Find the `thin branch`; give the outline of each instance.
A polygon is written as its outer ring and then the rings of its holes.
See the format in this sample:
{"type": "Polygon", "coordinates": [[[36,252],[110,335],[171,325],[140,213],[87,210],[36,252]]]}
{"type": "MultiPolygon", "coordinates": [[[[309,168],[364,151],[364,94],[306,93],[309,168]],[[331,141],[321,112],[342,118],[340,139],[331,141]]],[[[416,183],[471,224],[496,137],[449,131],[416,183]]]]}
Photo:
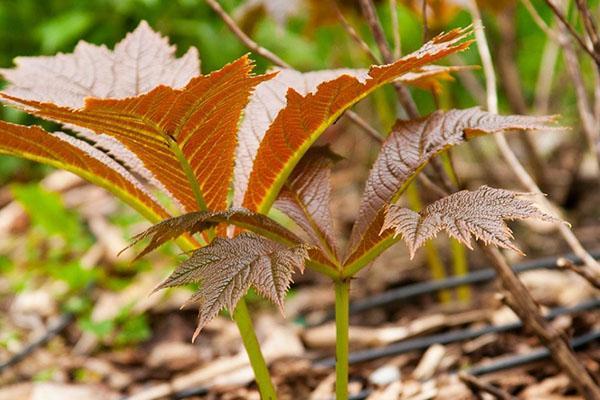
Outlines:
{"type": "Polygon", "coordinates": [[[579,267],[574,264],[571,260],[562,257],[556,260],[556,265],[560,268],[572,271],[584,278],[589,284],[598,289],[600,289],[600,277],[595,275],[588,270],[584,267],[579,267]]]}
{"type": "Polygon", "coordinates": [[[429,37],[428,17],[427,12],[427,0],[422,0],[422,8],[423,28],[423,41],[424,43],[428,41],[429,37]]]}
{"type": "MultiPolygon", "coordinates": [[[[225,11],[216,0],[206,0],[207,4],[218,14],[234,35],[250,50],[260,55],[276,65],[285,68],[294,69],[291,65],[287,63],[275,54],[261,46],[244,33],[236,23],[225,11]]],[[[345,114],[352,121],[377,141],[382,142],[381,135],[357,114],[350,110],[347,110],[345,114]]]]}
{"type": "MultiPolygon", "coordinates": [[[[385,35],[374,6],[371,0],[360,0],[360,4],[367,23],[369,26],[385,63],[389,64],[395,61],[393,56],[386,39],[385,40],[385,35]]],[[[407,88],[398,83],[394,83],[393,85],[397,93],[399,101],[406,112],[411,119],[419,117],[419,113],[415,103],[407,88]]]]}
{"type": "Polygon", "coordinates": [[[578,43],[583,50],[591,56],[600,69],[600,54],[595,53],[593,49],[592,49],[586,44],[584,40],[575,29],[567,20],[565,16],[551,0],[545,0],[545,3],[551,8],[553,12],[558,18],[562,24],[567,29],[570,34],[578,43]]]}
{"type": "Polygon", "coordinates": [[[589,9],[585,0],[576,0],[575,2],[579,11],[585,29],[592,44],[592,46],[594,51],[597,56],[600,52],[600,37],[599,39],[597,28],[589,9]]]}
{"type": "Polygon", "coordinates": [[[600,390],[588,372],[579,361],[563,335],[544,319],[538,306],[527,289],[514,273],[497,248],[485,246],[480,246],[495,268],[501,283],[507,294],[506,299],[508,304],[519,317],[525,326],[531,330],[548,350],[555,361],[569,377],[571,382],[584,397],[589,400],[595,400],[600,399],[600,390]]]}
{"type": "Polygon", "coordinates": [[[511,395],[505,391],[472,375],[465,372],[460,372],[458,375],[460,380],[464,382],[474,394],[480,398],[484,398],[478,394],[482,392],[490,394],[494,398],[498,400],[516,400],[517,398],[511,395]]]}
{"type": "MultiPolygon", "coordinates": [[[[487,99],[487,107],[489,112],[498,113],[498,105],[495,73],[489,48],[484,32],[478,7],[475,0],[469,0],[470,10],[473,16],[476,39],[486,79],[487,99]]],[[[555,214],[560,215],[559,209],[544,197],[539,187],[525,169],[509,146],[503,133],[496,133],[494,136],[497,146],[506,162],[515,175],[524,187],[532,193],[538,194],[538,201],[547,209],[555,214]]],[[[563,222],[559,221],[554,224],[565,240],[576,254],[594,271],[600,272],[600,264],[590,256],[570,229],[563,222]]]]}
{"type": "Polygon", "coordinates": [[[392,20],[393,38],[394,46],[393,51],[393,55],[394,59],[400,59],[402,52],[401,41],[399,24],[397,6],[398,8],[397,0],[389,0],[391,20],[392,20]]]}
{"type": "Polygon", "coordinates": [[[563,35],[560,37],[563,50],[563,55],[565,62],[567,72],[574,85],[577,102],[577,106],[584,134],[586,138],[598,165],[600,166],[600,133],[598,130],[599,127],[590,104],[581,72],[579,61],[570,41],[565,36],[566,33],[564,28],[562,28],[563,35]]]}
{"type": "Polygon", "coordinates": [[[340,22],[347,33],[354,41],[361,48],[365,54],[367,54],[372,61],[376,64],[380,64],[380,60],[373,52],[369,46],[362,38],[354,28],[347,20],[337,5],[338,4],[333,3],[337,17],[340,22]]]}
{"type": "Polygon", "coordinates": [[[543,32],[553,41],[558,44],[559,42],[558,37],[555,31],[549,27],[531,3],[530,0],[521,0],[521,1],[527,10],[534,21],[543,32]]]}

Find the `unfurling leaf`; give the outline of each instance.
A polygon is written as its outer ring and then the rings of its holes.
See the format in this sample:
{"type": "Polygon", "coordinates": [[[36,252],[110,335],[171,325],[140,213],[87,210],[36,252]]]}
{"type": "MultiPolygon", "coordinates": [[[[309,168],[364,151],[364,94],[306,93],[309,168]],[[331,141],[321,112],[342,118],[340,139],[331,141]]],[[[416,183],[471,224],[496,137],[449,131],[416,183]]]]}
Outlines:
{"type": "Polygon", "coordinates": [[[416,251],[420,247],[429,239],[435,236],[440,230],[444,230],[450,235],[471,249],[471,235],[487,244],[491,244],[521,252],[516,246],[511,243],[512,235],[511,231],[503,220],[517,220],[529,218],[535,218],[548,221],[553,221],[557,219],[538,209],[531,200],[519,197],[527,194],[501,189],[497,189],[483,186],[475,191],[464,190],[445,197],[427,206],[420,213],[395,205],[389,206],[385,219],[382,230],[393,229],[395,235],[401,234],[407,244],[412,259],[416,251]]]}
{"type": "Polygon", "coordinates": [[[310,149],[301,160],[284,186],[274,206],[287,215],[305,231],[310,239],[310,243],[320,247],[336,261],[338,251],[333,228],[333,220],[330,208],[330,199],[331,185],[330,181],[331,167],[334,158],[338,157],[326,147],[316,147],[310,149]]]}
{"type": "Polygon", "coordinates": [[[183,89],[176,89],[166,86],[159,86],[142,95],[120,99],[106,99],[90,98],[86,99],[84,108],[76,109],[0,93],[4,99],[21,107],[26,111],[41,117],[113,137],[138,157],[146,168],[187,211],[197,210],[198,196],[189,184],[190,174],[198,181],[203,199],[208,209],[221,211],[227,207],[227,194],[232,179],[238,122],[252,90],[259,83],[273,76],[269,75],[251,76],[252,64],[248,57],[244,56],[218,71],[193,78],[183,89]],[[181,158],[185,158],[191,172],[182,166],[181,158]]]}
{"type": "Polygon", "coordinates": [[[552,117],[512,116],[503,116],[483,111],[477,107],[463,110],[437,111],[423,118],[406,121],[398,121],[383,145],[368,178],[359,210],[359,215],[352,231],[349,248],[350,252],[346,264],[353,262],[362,257],[368,257],[370,252],[378,247],[392,245],[391,232],[380,234],[386,205],[395,201],[420,170],[424,167],[431,158],[451,147],[458,144],[475,135],[483,133],[492,133],[510,129],[548,129],[553,121],[552,117]]]}
{"type": "Polygon", "coordinates": [[[193,340],[197,337],[201,330],[221,309],[226,308],[232,313],[238,302],[251,286],[268,299],[277,305],[283,313],[284,296],[290,285],[292,274],[295,268],[303,271],[305,260],[308,256],[306,245],[299,245],[291,248],[251,233],[243,233],[231,239],[218,238],[207,246],[197,250],[184,262],[161,284],[155,290],[192,283],[199,283],[202,287],[186,303],[199,302],[199,315],[198,324],[193,340]]]}
{"type": "Polygon", "coordinates": [[[265,214],[276,199],[279,191],[302,156],[324,131],[329,126],[347,109],[376,89],[387,83],[391,82],[408,73],[417,71],[424,66],[432,63],[448,55],[463,50],[469,46],[470,41],[463,41],[467,32],[463,30],[454,30],[448,33],[437,36],[418,50],[389,65],[375,66],[369,70],[367,76],[360,79],[346,74],[320,84],[314,92],[303,95],[292,89],[288,90],[286,95],[287,105],[279,112],[266,132],[257,150],[242,206],[265,214]]]}
{"type": "Polygon", "coordinates": [[[35,161],[42,162],[74,173],[110,191],[133,207],[152,222],[163,219],[169,215],[157,201],[141,184],[135,177],[113,159],[87,143],[61,132],[51,134],[36,126],[22,126],[0,121],[0,154],[14,155],[35,161]]]}
{"type": "Polygon", "coordinates": [[[150,237],[150,242],[140,253],[136,258],[142,257],[168,241],[186,233],[192,234],[200,233],[221,223],[232,224],[253,231],[261,235],[286,244],[295,245],[301,244],[302,240],[286,228],[263,214],[259,214],[243,209],[229,209],[221,212],[203,211],[193,212],[167,219],[153,226],[134,237],[130,247],[145,239],[150,237]]]}

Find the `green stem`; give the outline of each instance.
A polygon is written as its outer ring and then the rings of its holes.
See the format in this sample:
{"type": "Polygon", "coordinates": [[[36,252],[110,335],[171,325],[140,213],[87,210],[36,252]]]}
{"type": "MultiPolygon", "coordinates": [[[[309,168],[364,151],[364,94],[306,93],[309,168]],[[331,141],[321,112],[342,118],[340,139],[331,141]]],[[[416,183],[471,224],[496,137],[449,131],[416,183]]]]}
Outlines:
{"type": "Polygon", "coordinates": [[[252,367],[262,400],[273,400],[277,399],[275,390],[272,384],[270,374],[266,363],[261,351],[248,310],[245,300],[242,298],[238,303],[233,314],[233,318],[237,325],[239,330],[252,367]]]}
{"type": "Polygon", "coordinates": [[[335,280],[335,310],[336,332],[336,400],[348,400],[348,389],[349,361],[348,357],[349,353],[349,299],[350,279],[335,280]]]}
{"type": "MultiPolygon", "coordinates": [[[[237,325],[252,368],[253,370],[262,400],[276,400],[276,395],[275,390],[272,384],[270,374],[266,363],[261,351],[247,307],[243,297],[238,303],[233,314],[233,318],[237,325]]],[[[187,159],[181,150],[177,142],[173,138],[169,143],[170,148],[177,158],[182,168],[185,173],[196,200],[199,210],[204,211],[208,209],[199,184],[187,159]]],[[[214,229],[208,229],[208,234],[209,242],[213,240],[215,236],[214,229]]]]}

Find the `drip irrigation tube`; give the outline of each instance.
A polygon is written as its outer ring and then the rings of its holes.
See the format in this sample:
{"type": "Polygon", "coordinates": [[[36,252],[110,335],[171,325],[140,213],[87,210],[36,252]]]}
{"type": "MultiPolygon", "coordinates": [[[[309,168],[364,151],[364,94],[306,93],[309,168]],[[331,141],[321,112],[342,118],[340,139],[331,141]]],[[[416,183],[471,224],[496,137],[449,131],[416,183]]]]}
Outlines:
{"type": "MultiPolygon", "coordinates": [[[[362,300],[355,301],[350,304],[350,314],[356,314],[374,308],[396,303],[409,298],[428,293],[440,290],[453,288],[467,284],[475,284],[488,282],[494,279],[496,275],[494,268],[486,268],[461,276],[455,276],[439,280],[435,280],[414,284],[391,290],[385,292],[362,300]]],[[[565,258],[575,263],[581,263],[581,259],[571,252],[564,255],[545,257],[513,265],[513,270],[518,273],[542,268],[551,269],[557,268],[556,263],[559,258],[565,258]]],[[[308,326],[316,326],[334,319],[334,312],[330,311],[320,320],[308,326]]],[[[591,256],[596,259],[600,259],[600,249],[590,252],[591,256]]]]}
{"type": "MultiPolygon", "coordinates": [[[[518,329],[522,327],[522,322],[518,321],[513,323],[495,326],[491,325],[478,329],[467,329],[457,330],[446,333],[431,335],[407,340],[384,347],[364,350],[351,353],[349,357],[350,364],[374,360],[379,358],[398,355],[417,350],[424,350],[434,344],[448,344],[460,341],[473,339],[486,334],[505,332],[518,329]]],[[[571,307],[559,307],[551,309],[545,318],[552,319],[558,316],[571,314],[594,309],[600,308],[600,298],[587,301],[571,307]]],[[[335,364],[335,359],[331,357],[315,361],[315,366],[326,367],[333,367],[335,364]]]]}

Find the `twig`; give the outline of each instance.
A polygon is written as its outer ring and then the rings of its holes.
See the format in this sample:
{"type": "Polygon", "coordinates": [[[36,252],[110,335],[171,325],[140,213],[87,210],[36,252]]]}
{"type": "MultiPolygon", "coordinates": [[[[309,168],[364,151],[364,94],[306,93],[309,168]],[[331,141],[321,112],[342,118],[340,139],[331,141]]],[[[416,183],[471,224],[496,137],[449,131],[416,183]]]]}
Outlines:
{"type": "Polygon", "coordinates": [[[584,278],[586,281],[596,288],[600,290],[600,278],[592,273],[584,267],[578,267],[570,260],[562,257],[556,260],[556,265],[560,268],[572,271],[584,278]]]}
{"type": "Polygon", "coordinates": [[[583,50],[590,55],[597,65],[600,69],[600,54],[595,53],[594,50],[589,48],[582,37],[576,32],[574,27],[569,23],[564,15],[553,2],[552,0],[544,0],[547,5],[551,8],[553,12],[558,18],[562,24],[567,30],[570,34],[578,43],[583,50]]]}
{"type": "Polygon", "coordinates": [[[379,64],[380,62],[379,58],[375,55],[371,49],[354,28],[347,20],[335,2],[333,4],[337,17],[345,30],[348,34],[357,44],[369,57],[374,63],[379,64]]]}
{"type": "Polygon", "coordinates": [[[562,28],[563,35],[559,38],[563,48],[563,55],[565,62],[567,72],[574,85],[577,103],[577,107],[582,125],[582,129],[598,165],[600,166],[600,133],[598,130],[598,125],[588,98],[583,79],[578,58],[570,42],[565,36],[565,29],[562,28]]]}
{"type": "Polygon", "coordinates": [[[548,348],[553,359],[569,377],[571,382],[577,389],[581,395],[590,400],[600,400],[600,390],[588,372],[579,361],[563,336],[550,324],[543,318],[538,306],[533,299],[527,289],[514,273],[501,254],[498,249],[485,246],[480,246],[495,268],[503,288],[510,294],[509,300],[511,307],[527,328],[534,332],[543,345],[548,348]]]}
{"type": "Polygon", "coordinates": [[[521,0],[523,4],[530,14],[533,20],[544,33],[553,41],[558,44],[559,42],[558,37],[555,31],[550,28],[539,14],[535,8],[531,3],[530,0],[521,0]]]}
{"type": "Polygon", "coordinates": [[[397,4],[397,0],[389,0],[391,20],[392,20],[393,38],[394,43],[393,54],[394,59],[398,59],[401,57],[402,51],[400,32],[398,17],[397,4]]]}
{"type": "Polygon", "coordinates": [[[599,39],[597,28],[589,9],[585,1],[581,0],[576,0],[575,2],[577,6],[579,12],[585,29],[592,44],[593,50],[596,55],[600,54],[600,37],[599,39]]]}
{"type": "MultiPolygon", "coordinates": [[[[545,346],[549,349],[555,361],[565,372],[581,394],[588,399],[600,399],[600,389],[577,359],[562,336],[551,326],[545,322],[535,302],[523,284],[517,277],[496,248],[481,246],[482,250],[491,260],[505,289],[510,293],[513,301],[513,309],[527,327],[531,329],[545,346]]],[[[495,73],[488,45],[485,36],[478,7],[475,0],[469,0],[469,6],[474,22],[477,44],[484,69],[486,80],[488,111],[498,113],[495,73]]],[[[539,188],[520,163],[508,145],[505,137],[501,132],[494,135],[499,149],[511,168],[528,189],[535,193],[541,193],[539,188]]],[[[559,223],[558,227],[571,244],[574,238],[576,246],[573,250],[583,259],[587,259],[600,270],[600,265],[587,253],[568,228],[559,223]]],[[[544,199],[545,203],[551,204],[544,199]]]]}
{"type": "Polygon", "coordinates": [[[427,0],[422,0],[422,8],[423,28],[423,41],[424,43],[428,41],[429,35],[428,19],[427,12],[427,0]]]}
{"type": "Polygon", "coordinates": [[[478,394],[481,392],[488,393],[493,397],[498,400],[516,400],[516,398],[503,390],[476,377],[472,375],[465,372],[460,372],[458,375],[460,380],[464,382],[474,394],[480,398],[484,398],[478,394]]]}
{"type": "MultiPolygon", "coordinates": [[[[501,39],[498,46],[498,69],[502,78],[501,81],[512,111],[518,114],[525,115],[529,112],[522,89],[518,68],[515,62],[516,40],[517,42],[514,17],[515,7],[509,7],[497,17],[501,39]]],[[[547,180],[543,163],[534,143],[534,140],[527,131],[521,131],[517,136],[525,150],[529,163],[535,175],[537,181],[542,188],[547,188],[547,180]]]]}
{"type": "MultiPolygon", "coordinates": [[[[394,59],[384,34],[382,26],[376,13],[375,8],[371,0],[360,0],[360,4],[367,23],[369,26],[385,63],[389,64],[393,62],[394,59]]],[[[419,117],[419,113],[415,104],[407,88],[398,83],[394,83],[393,85],[397,93],[399,101],[406,112],[411,119],[419,117]]]]}
{"type": "MultiPolygon", "coordinates": [[[[244,33],[236,23],[225,11],[216,0],[206,0],[207,3],[220,17],[228,27],[248,49],[260,55],[280,67],[292,69],[292,66],[267,49],[261,46],[244,33]]],[[[353,122],[376,140],[380,142],[383,140],[377,131],[373,128],[357,114],[350,110],[346,110],[345,114],[353,122]]]]}
{"type": "MultiPolygon", "coordinates": [[[[487,110],[493,113],[498,113],[498,109],[495,72],[486,38],[484,34],[478,7],[474,0],[469,1],[470,8],[474,21],[476,39],[486,79],[487,99],[487,110]]],[[[538,194],[538,201],[547,209],[556,214],[560,214],[558,208],[544,197],[540,189],[532,178],[525,169],[507,143],[505,135],[502,132],[494,134],[494,138],[503,158],[524,187],[532,193],[538,194]]],[[[554,224],[560,233],[572,249],[592,270],[600,272],[600,264],[588,254],[571,230],[563,222],[559,221],[554,224]]]]}

